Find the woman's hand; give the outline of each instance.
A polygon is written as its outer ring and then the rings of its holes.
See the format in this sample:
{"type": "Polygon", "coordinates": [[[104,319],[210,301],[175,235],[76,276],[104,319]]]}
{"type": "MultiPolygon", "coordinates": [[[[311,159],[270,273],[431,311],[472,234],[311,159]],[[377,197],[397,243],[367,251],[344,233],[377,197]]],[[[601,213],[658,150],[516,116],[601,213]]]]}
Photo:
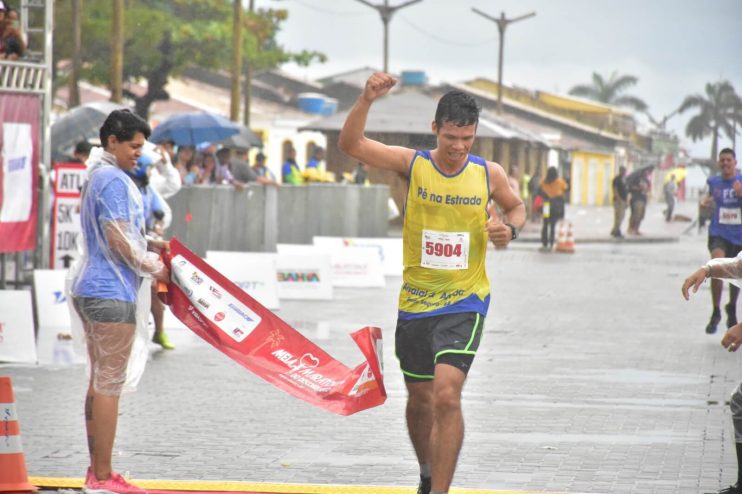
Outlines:
{"type": "Polygon", "coordinates": [[[157,280],[165,283],[169,283],[170,281],[170,272],[168,268],[163,264],[161,269],[157,271],[152,274],[153,278],[157,280]]]}
{"type": "Polygon", "coordinates": [[[154,239],[148,239],[147,241],[148,249],[154,252],[160,253],[163,251],[169,251],[170,247],[169,241],[154,239]]]}
{"type": "Polygon", "coordinates": [[[728,330],[723,337],[721,341],[722,346],[727,349],[731,352],[736,352],[739,348],[742,343],[742,324],[737,324],[728,330]]]}
{"type": "Polygon", "coordinates": [[[693,293],[696,293],[701,284],[705,281],[706,277],[706,268],[702,267],[688,277],[684,282],[682,286],[682,291],[683,297],[688,301],[690,296],[689,290],[692,286],[693,290],[693,293]]]}

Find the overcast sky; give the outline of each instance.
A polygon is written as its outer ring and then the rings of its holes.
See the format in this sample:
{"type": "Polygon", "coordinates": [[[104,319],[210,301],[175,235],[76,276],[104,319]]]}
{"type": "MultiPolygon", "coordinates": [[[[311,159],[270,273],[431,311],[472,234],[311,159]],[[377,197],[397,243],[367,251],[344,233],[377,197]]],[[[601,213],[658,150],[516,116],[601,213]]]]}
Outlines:
{"type": "MultiPolygon", "coordinates": [[[[390,71],[425,70],[432,82],[459,82],[479,76],[497,79],[498,34],[496,24],[473,12],[473,6],[497,18],[503,10],[509,19],[535,10],[537,16],[509,25],[506,31],[504,73],[505,82],[528,88],[566,93],[573,85],[590,82],[592,72],[596,71],[607,77],[614,71],[637,76],[640,82],[628,92],[647,101],[653,117],[660,119],[674,110],[688,94],[703,93],[706,83],[725,79],[733,84],[739,95],[742,90],[742,0],[424,0],[396,12],[390,24],[390,71]]],[[[355,0],[256,0],[257,7],[288,8],[289,17],[279,35],[279,42],[290,50],[319,50],[328,56],[328,62],[307,68],[286,65],[283,69],[309,80],[364,66],[382,67],[382,23],[377,11],[355,0]]],[[[692,144],[684,135],[685,124],[695,112],[689,111],[668,120],[668,127],[678,133],[694,156],[706,157],[711,149],[708,141],[692,144]]],[[[389,5],[400,5],[406,0],[389,0],[389,5]]],[[[722,146],[731,145],[726,137],[720,141],[722,146]]],[[[384,0],[369,0],[376,5],[384,0]]]]}

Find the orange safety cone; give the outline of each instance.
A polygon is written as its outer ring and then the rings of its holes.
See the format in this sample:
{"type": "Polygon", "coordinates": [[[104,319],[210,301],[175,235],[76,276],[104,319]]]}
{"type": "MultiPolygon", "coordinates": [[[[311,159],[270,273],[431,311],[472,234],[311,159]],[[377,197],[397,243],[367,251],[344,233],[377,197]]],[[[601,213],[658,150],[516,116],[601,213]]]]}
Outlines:
{"type": "Polygon", "coordinates": [[[0,380],[0,492],[37,492],[37,488],[29,483],[22,449],[20,429],[10,377],[2,376],[0,380]]]}
{"type": "Polygon", "coordinates": [[[563,220],[560,229],[560,233],[559,240],[555,248],[556,252],[567,253],[575,253],[575,244],[572,226],[571,222],[563,220]],[[566,225],[566,233],[562,237],[562,233],[565,229],[565,223],[566,225]]]}

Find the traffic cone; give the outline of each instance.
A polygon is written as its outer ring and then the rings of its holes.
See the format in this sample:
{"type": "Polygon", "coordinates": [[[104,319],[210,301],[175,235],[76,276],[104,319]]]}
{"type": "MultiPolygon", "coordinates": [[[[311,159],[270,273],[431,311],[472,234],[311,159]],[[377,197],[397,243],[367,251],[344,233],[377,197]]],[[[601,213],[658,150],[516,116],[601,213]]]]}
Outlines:
{"type": "Polygon", "coordinates": [[[17,415],[12,385],[10,377],[4,376],[0,378],[0,492],[37,492],[37,488],[29,483],[22,448],[19,422],[17,415]]]}
{"type": "Polygon", "coordinates": [[[562,221],[560,228],[559,239],[555,248],[556,252],[567,253],[575,253],[575,245],[573,232],[572,227],[572,223],[567,221],[562,221]],[[565,229],[565,223],[566,225],[566,233],[562,234],[565,229]]]}

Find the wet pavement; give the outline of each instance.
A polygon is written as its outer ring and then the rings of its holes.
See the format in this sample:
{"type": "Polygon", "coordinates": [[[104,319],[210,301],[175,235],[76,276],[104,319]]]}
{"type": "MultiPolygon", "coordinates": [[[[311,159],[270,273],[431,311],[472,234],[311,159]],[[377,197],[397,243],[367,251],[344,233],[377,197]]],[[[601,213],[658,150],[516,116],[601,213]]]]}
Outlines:
{"type": "MultiPolygon", "coordinates": [[[[688,224],[664,225],[655,209],[645,228],[666,242],[578,242],[575,254],[541,253],[534,241],[518,241],[505,251],[488,251],[487,267],[492,285],[492,301],[482,344],[463,394],[466,436],[453,486],[469,488],[537,492],[630,493],[694,493],[717,490],[735,481],[736,465],[730,413],[726,401],[742,373],[740,357],[722,350],[719,335],[703,333],[710,311],[708,283],[687,303],[679,294],[683,278],[706,260],[705,235],[684,234],[688,224]]],[[[385,405],[348,417],[331,415],[280,392],[236,364],[186,330],[169,330],[178,349],[168,352],[154,349],[138,393],[123,396],[113,465],[139,479],[207,480],[411,487],[417,483],[417,465],[404,428],[405,392],[393,352],[396,300],[401,278],[388,278],[385,289],[337,289],[332,302],[282,301],[279,315],[348,366],[356,365],[362,357],[348,334],[365,325],[377,325],[384,330],[385,380],[389,396],[385,405]]],[[[29,475],[46,477],[81,477],[88,466],[83,416],[84,368],[2,365],[0,373],[13,378],[29,475]]]]}

